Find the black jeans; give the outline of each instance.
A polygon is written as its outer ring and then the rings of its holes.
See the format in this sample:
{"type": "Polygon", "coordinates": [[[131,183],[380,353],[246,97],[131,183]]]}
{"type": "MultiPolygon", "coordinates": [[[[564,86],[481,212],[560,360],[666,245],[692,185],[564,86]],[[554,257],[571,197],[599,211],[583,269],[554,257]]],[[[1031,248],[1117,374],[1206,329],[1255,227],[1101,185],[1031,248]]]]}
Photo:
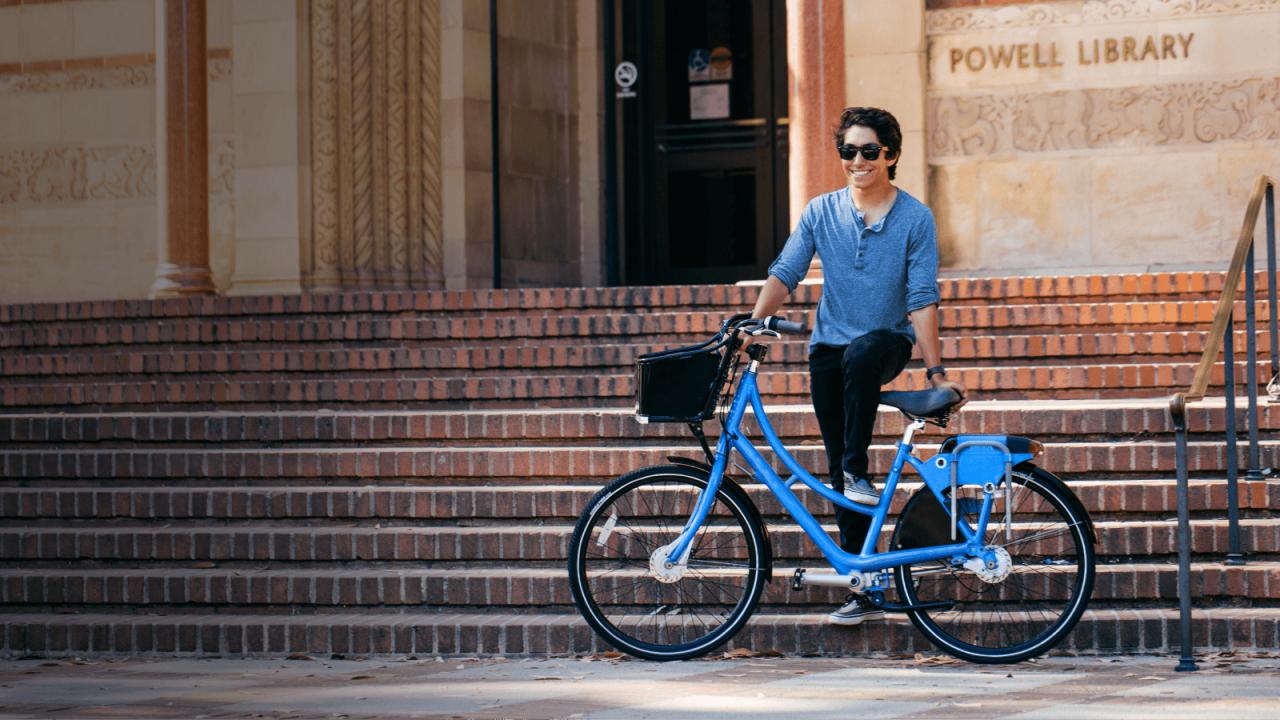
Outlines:
{"type": "MultiPolygon", "coordinates": [[[[828,458],[828,472],[834,491],[843,492],[843,471],[866,477],[868,467],[868,451],[876,418],[881,386],[888,383],[901,373],[911,356],[912,345],[906,336],[888,330],[878,330],[858,338],[845,347],[817,345],[809,357],[812,400],[828,458]]],[[[840,532],[840,546],[848,552],[859,553],[870,525],[869,516],[836,506],[835,513],[840,532]]]]}

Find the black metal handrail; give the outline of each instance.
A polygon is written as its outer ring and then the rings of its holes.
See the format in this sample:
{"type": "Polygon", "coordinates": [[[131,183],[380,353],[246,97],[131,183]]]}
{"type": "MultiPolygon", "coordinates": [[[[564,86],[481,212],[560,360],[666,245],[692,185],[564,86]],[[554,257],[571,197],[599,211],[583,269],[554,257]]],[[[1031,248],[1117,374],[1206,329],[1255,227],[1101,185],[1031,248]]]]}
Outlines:
{"type": "Polygon", "coordinates": [[[1267,283],[1269,300],[1271,378],[1267,387],[1274,401],[1280,393],[1280,355],[1278,351],[1277,275],[1274,200],[1276,180],[1260,175],[1251,194],[1240,233],[1204,349],[1188,392],[1175,394],[1169,401],[1169,410],[1174,429],[1177,476],[1177,500],[1181,657],[1176,671],[1192,671],[1197,669],[1192,652],[1190,572],[1190,527],[1188,503],[1187,426],[1186,404],[1204,398],[1219,351],[1223,351],[1229,548],[1225,561],[1229,566],[1245,563],[1240,541],[1238,489],[1238,451],[1236,425],[1236,367],[1234,341],[1234,307],[1241,274],[1245,275],[1246,355],[1246,386],[1248,403],[1248,466],[1245,479],[1260,479],[1264,477],[1258,440],[1259,429],[1254,231],[1264,198],[1266,206],[1267,283]]]}

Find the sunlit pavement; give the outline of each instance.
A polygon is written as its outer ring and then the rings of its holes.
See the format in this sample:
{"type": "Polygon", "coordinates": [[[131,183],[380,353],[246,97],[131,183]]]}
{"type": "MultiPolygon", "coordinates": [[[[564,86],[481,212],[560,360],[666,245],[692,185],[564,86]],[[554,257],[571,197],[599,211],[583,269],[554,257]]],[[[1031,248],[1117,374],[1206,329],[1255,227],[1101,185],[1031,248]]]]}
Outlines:
{"type": "Polygon", "coordinates": [[[792,720],[844,717],[911,718],[1158,718],[1165,720],[1220,718],[1280,718],[1280,658],[1219,655],[1201,659],[1200,673],[1174,673],[1175,657],[1057,657],[1011,666],[974,666],[939,657],[850,659],[751,657],[661,664],[613,658],[514,660],[296,658],[288,660],[181,659],[176,660],[28,659],[0,662],[0,718],[594,718],[784,718],[792,720]]]}

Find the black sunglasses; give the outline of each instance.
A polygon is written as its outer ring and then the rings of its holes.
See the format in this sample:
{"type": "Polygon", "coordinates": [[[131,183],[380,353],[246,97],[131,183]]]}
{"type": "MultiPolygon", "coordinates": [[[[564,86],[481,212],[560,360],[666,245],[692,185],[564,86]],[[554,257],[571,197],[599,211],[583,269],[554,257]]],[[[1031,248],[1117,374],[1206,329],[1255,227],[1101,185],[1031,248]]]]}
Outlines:
{"type": "Polygon", "coordinates": [[[873,162],[877,160],[880,156],[881,151],[885,152],[887,157],[891,157],[892,153],[887,148],[874,144],[869,144],[861,146],[857,146],[850,144],[837,145],[838,152],[841,159],[846,161],[853,160],[856,154],[860,153],[865,160],[873,162]]]}

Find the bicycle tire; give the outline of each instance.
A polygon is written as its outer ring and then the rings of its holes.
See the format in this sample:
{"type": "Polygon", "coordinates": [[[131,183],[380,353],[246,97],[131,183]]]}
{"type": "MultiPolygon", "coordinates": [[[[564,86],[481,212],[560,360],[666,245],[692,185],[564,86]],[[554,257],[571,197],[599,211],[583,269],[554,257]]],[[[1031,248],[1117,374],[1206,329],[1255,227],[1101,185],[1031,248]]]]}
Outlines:
{"type": "MultiPolygon", "coordinates": [[[[988,525],[987,543],[1008,550],[1011,568],[1004,578],[982,580],[975,571],[937,561],[897,567],[894,582],[900,598],[908,605],[939,601],[955,603],[948,609],[921,609],[907,612],[913,623],[936,647],[958,658],[977,663],[1013,663],[1041,655],[1059,644],[1073,629],[1088,605],[1096,575],[1093,527],[1084,506],[1059,478],[1027,462],[1013,469],[1013,539],[1004,538],[1004,502],[997,500],[988,525]]],[[[890,545],[895,549],[940,543],[939,532],[949,537],[946,523],[949,515],[926,487],[911,498],[901,514],[890,545]],[[909,534],[931,522],[933,537],[912,539],[909,534]]],[[[961,512],[975,526],[981,488],[961,485],[961,512]]]]}
{"type": "Polygon", "coordinates": [[[709,478],[707,472],[682,465],[647,467],[614,480],[592,498],[578,520],[571,539],[568,562],[570,586],[577,608],[592,629],[616,649],[640,658],[661,661],[687,659],[703,655],[729,640],[745,625],[759,601],[767,573],[768,545],[759,513],[744,492],[728,478],[722,480],[707,520],[693,542],[684,573],[674,582],[662,582],[650,564],[655,550],[676,540],[709,478]]]}

